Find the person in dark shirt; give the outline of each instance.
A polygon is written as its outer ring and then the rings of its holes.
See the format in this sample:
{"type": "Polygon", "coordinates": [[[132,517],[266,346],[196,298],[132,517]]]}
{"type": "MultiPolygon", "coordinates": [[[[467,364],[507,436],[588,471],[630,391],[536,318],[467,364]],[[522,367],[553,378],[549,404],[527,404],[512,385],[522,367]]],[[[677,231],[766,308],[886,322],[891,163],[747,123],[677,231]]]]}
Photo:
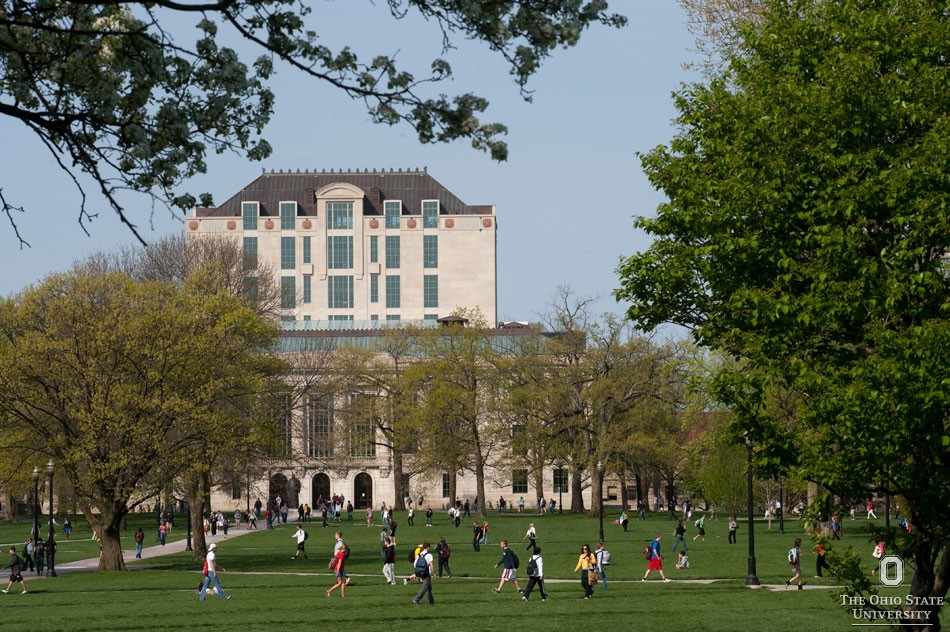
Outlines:
{"type": "Polygon", "coordinates": [[[21,572],[21,561],[19,557],[16,553],[15,547],[10,546],[8,550],[10,557],[10,561],[6,567],[11,569],[10,578],[7,587],[0,592],[7,594],[10,590],[15,582],[19,582],[23,590],[21,594],[25,594],[28,592],[23,578],[21,572]]]}

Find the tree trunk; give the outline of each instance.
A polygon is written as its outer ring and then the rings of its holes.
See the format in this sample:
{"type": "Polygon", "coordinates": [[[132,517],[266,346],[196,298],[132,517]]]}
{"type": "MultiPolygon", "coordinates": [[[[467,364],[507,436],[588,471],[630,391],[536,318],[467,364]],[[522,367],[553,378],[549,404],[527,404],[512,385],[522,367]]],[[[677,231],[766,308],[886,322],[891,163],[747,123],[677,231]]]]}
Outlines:
{"type": "Polygon", "coordinates": [[[192,559],[196,561],[204,559],[207,552],[207,548],[203,526],[203,516],[204,518],[202,494],[199,491],[186,494],[189,510],[192,532],[192,548],[193,550],[192,559]]]}
{"type": "Polygon", "coordinates": [[[931,533],[926,534],[918,530],[915,537],[914,555],[916,566],[908,595],[903,599],[905,612],[913,612],[914,619],[909,619],[901,628],[918,632],[937,632],[941,631],[940,612],[950,586],[950,543],[944,543],[941,551],[934,553],[933,548],[935,534],[931,533]],[[936,570],[931,560],[935,558],[938,560],[936,570]]]}
{"type": "Polygon", "coordinates": [[[84,510],[84,515],[99,537],[101,549],[98,571],[121,571],[126,570],[123,558],[120,537],[120,525],[126,512],[125,506],[116,504],[111,506],[106,505],[101,507],[101,519],[97,519],[89,510],[84,510]]]}
{"type": "Polygon", "coordinates": [[[457,495],[457,482],[458,474],[457,470],[453,468],[448,472],[449,478],[449,506],[454,506],[457,495]]]}
{"type": "Polygon", "coordinates": [[[535,500],[544,497],[544,472],[543,461],[540,462],[533,472],[535,495],[535,500]]]}
{"type": "Polygon", "coordinates": [[[405,484],[404,474],[403,457],[401,450],[391,447],[392,462],[393,470],[395,499],[394,500],[394,509],[402,511],[406,510],[405,502],[405,498],[407,491],[405,484]]]}
{"type": "Polygon", "coordinates": [[[592,494],[591,509],[588,516],[592,518],[599,517],[603,506],[603,484],[605,473],[603,470],[597,470],[592,477],[591,481],[592,494]]]}
{"type": "Polygon", "coordinates": [[[585,512],[583,493],[583,469],[572,464],[571,469],[571,513],[579,514],[585,512]]]}
{"type": "Polygon", "coordinates": [[[625,474],[622,471],[619,476],[620,481],[621,493],[621,502],[622,508],[625,512],[629,507],[629,498],[627,486],[627,482],[625,474]]]}

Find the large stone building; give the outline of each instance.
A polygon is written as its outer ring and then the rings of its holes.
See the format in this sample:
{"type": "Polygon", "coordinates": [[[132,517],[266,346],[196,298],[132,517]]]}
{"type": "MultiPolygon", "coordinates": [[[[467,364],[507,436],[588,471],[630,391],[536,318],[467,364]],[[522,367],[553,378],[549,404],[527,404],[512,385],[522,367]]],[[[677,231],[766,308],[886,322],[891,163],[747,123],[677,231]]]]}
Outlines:
{"type": "MultiPolygon", "coordinates": [[[[284,352],[357,346],[368,348],[396,321],[434,327],[457,309],[479,310],[487,323],[496,323],[496,219],[494,206],[472,206],[461,201],[425,171],[356,171],[335,172],[266,172],[217,208],[199,208],[186,225],[187,236],[224,235],[241,241],[246,257],[269,264],[280,276],[283,329],[281,348],[284,352]]],[[[359,446],[325,442],[339,424],[336,415],[360,393],[287,396],[277,422],[283,424],[284,441],[294,458],[274,463],[254,481],[236,476],[232,489],[219,489],[213,500],[216,507],[240,507],[281,496],[293,506],[338,493],[353,501],[357,509],[396,501],[391,452],[380,436],[359,446]]],[[[538,496],[529,486],[528,471],[502,456],[503,469],[491,468],[485,492],[494,504],[502,496],[515,502],[522,495],[530,508],[538,496]]],[[[449,504],[447,474],[414,475],[407,483],[414,498],[423,495],[435,510],[449,504]]],[[[545,492],[567,492],[567,470],[553,468],[545,474],[545,492]]],[[[492,335],[509,338],[538,332],[534,328],[501,323],[492,335]]],[[[474,499],[475,476],[459,471],[457,496],[474,499]]]]}
{"type": "Polygon", "coordinates": [[[187,235],[226,235],[242,242],[246,257],[268,263],[280,277],[282,319],[304,321],[433,321],[461,307],[479,309],[487,322],[496,322],[496,223],[494,206],[475,206],[464,203],[423,170],[355,171],[336,172],[265,172],[217,208],[198,208],[187,224],[187,235]]]}

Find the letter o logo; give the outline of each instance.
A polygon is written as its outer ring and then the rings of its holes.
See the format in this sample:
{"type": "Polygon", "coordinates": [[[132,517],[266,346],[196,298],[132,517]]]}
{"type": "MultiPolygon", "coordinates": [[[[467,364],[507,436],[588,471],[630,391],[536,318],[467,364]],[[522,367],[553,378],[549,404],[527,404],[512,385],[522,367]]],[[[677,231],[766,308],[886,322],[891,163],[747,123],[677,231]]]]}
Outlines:
{"type": "Polygon", "coordinates": [[[904,569],[904,562],[899,556],[889,555],[883,557],[880,562],[880,583],[889,587],[897,587],[901,585],[903,581],[904,569]]]}

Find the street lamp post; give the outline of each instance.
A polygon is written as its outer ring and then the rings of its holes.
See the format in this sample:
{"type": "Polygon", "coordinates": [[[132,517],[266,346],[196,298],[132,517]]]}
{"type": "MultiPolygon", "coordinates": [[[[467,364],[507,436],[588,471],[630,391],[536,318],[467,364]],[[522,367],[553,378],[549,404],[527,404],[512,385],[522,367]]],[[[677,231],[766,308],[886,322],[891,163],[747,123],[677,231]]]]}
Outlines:
{"type": "Polygon", "coordinates": [[[54,489],[53,485],[54,473],[54,464],[51,459],[47,465],[47,472],[49,480],[49,522],[48,539],[46,547],[48,561],[46,577],[57,577],[55,569],[55,549],[56,547],[54,537],[53,507],[54,489]]]}
{"type": "Polygon", "coordinates": [[[185,551],[193,551],[192,544],[192,530],[190,506],[190,502],[186,499],[186,542],[185,551]]]}
{"type": "Polygon", "coordinates": [[[33,508],[33,512],[34,522],[32,532],[34,543],[40,538],[39,517],[39,500],[38,483],[40,476],[40,471],[38,467],[34,467],[32,474],[34,485],[33,508]]]}
{"type": "Polygon", "coordinates": [[[745,583],[748,586],[759,586],[760,582],[757,576],[756,569],[754,538],[754,518],[753,495],[753,477],[752,473],[753,463],[752,441],[746,435],[746,443],[748,459],[747,462],[748,467],[747,476],[747,499],[749,542],[748,565],[748,574],[745,583]]]}
{"type": "Polygon", "coordinates": [[[604,479],[602,467],[602,463],[598,461],[597,468],[597,475],[600,483],[599,492],[599,541],[604,542],[604,516],[603,493],[603,483],[604,479]]]}

